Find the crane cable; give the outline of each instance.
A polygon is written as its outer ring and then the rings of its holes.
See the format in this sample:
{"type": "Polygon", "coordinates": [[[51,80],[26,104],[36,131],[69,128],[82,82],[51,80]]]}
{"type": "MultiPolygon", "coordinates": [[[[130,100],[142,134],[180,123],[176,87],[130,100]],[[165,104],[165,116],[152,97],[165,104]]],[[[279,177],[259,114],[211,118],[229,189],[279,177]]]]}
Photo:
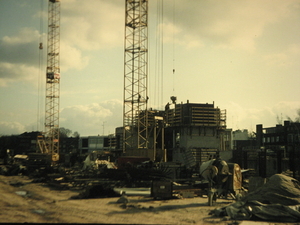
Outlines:
{"type": "MultiPolygon", "coordinates": [[[[163,106],[164,90],[164,78],[163,74],[164,64],[164,52],[163,43],[164,39],[163,34],[164,36],[163,30],[164,26],[163,15],[164,11],[163,0],[159,0],[161,1],[157,1],[157,18],[156,23],[157,21],[156,28],[157,26],[156,43],[156,49],[155,74],[154,101],[154,105],[158,105],[156,106],[161,107],[163,106]],[[159,99],[159,96],[161,96],[161,99],[159,99]]],[[[176,73],[175,66],[175,9],[176,5],[175,0],[173,0],[172,18],[173,22],[172,31],[172,59],[173,57],[172,73],[173,77],[172,78],[173,82],[172,86],[173,95],[175,95],[175,71],[176,73]]]]}
{"type": "Polygon", "coordinates": [[[40,17],[40,21],[39,34],[40,32],[39,39],[39,59],[38,80],[37,78],[38,85],[37,83],[38,89],[38,93],[37,110],[37,131],[39,131],[41,127],[40,126],[41,107],[40,99],[41,97],[41,92],[43,68],[43,32],[44,34],[43,27],[43,15],[44,7],[43,0],[40,0],[40,11],[39,15],[40,17]]]}
{"type": "Polygon", "coordinates": [[[175,51],[174,36],[175,19],[175,0],[173,0],[173,10],[172,14],[173,12],[172,18],[173,16],[172,20],[173,18],[172,34],[172,43],[173,41],[172,45],[173,43],[172,49],[173,47],[172,51],[173,49],[173,71],[172,69],[173,75],[173,94],[174,96],[175,88],[175,51]]]}
{"type": "Polygon", "coordinates": [[[159,105],[163,106],[163,100],[164,94],[162,93],[164,93],[163,89],[164,91],[163,85],[164,87],[164,78],[163,73],[164,75],[163,71],[164,67],[164,50],[163,45],[164,37],[163,26],[164,28],[164,23],[163,16],[164,18],[163,10],[164,12],[163,0],[161,0],[161,20],[162,24],[161,29],[161,101],[159,105]]]}
{"type": "Polygon", "coordinates": [[[155,67],[155,71],[154,92],[154,103],[157,107],[161,107],[163,102],[163,24],[163,0],[159,0],[161,1],[157,1],[157,14],[156,25],[157,29],[156,36],[156,48],[155,67]]]}

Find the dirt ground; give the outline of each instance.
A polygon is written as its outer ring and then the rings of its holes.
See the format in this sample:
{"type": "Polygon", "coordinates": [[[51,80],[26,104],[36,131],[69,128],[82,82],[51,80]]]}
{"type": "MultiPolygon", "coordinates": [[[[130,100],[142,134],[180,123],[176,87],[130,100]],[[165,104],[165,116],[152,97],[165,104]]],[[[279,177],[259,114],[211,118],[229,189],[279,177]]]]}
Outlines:
{"type": "MultiPolygon", "coordinates": [[[[208,206],[207,202],[207,198],[203,197],[188,198],[182,199],[177,198],[168,200],[154,200],[153,198],[144,196],[128,196],[129,202],[125,208],[123,203],[117,203],[119,197],[86,199],[73,199],[71,198],[78,195],[78,191],[66,190],[58,190],[41,183],[33,183],[32,180],[25,176],[4,176],[0,175],[0,223],[86,223],[109,224],[225,224],[229,225],[238,224],[253,224],[250,221],[238,222],[213,217],[208,214],[212,210],[230,204],[233,200],[218,199],[215,206],[208,206]]],[[[270,224],[261,222],[258,224],[270,224]]]]}

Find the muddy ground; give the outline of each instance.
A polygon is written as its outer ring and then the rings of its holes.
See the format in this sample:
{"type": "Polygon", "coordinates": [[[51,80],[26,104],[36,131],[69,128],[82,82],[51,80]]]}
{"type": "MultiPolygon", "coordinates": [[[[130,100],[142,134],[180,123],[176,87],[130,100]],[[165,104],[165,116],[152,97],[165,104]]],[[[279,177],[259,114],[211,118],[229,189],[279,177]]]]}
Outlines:
{"type": "MultiPolygon", "coordinates": [[[[0,223],[86,223],[109,224],[229,224],[251,224],[254,222],[246,221],[232,221],[225,218],[218,218],[210,216],[209,212],[214,209],[230,204],[234,200],[222,199],[218,199],[215,206],[208,206],[206,197],[198,197],[181,199],[177,198],[166,200],[155,200],[148,196],[128,196],[129,204],[117,203],[119,197],[84,199],[76,199],[80,190],[63,190],[52,187],[44,183],[34,183],[33,180],[25,176],[4,176],[0,175],[0,223]]],[[[260,224],[265,224],[257,221],[260,224]]]]}

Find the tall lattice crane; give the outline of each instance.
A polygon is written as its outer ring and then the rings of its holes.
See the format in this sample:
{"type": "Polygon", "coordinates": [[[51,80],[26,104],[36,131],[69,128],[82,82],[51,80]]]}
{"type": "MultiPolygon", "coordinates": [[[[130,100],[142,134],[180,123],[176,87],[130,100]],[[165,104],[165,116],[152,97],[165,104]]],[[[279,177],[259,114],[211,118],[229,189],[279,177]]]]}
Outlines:
{"type": "Polygon", "coordinates": [[[55,162],[59,160],[59,111],[60,89],[60,0],[49,0],[48,5],[48,32],[47,55],[46,82],[46,89],[45,112],[45,136],[44,140],[38,140],[39,146],[42,153],[49,154],[52,156],[52,162],[55,162]]]}
{"type": "Polygon", "coordinates": [[[126,13],[125,20],[125,41],[124,64],[124,93],[123,116],[123,126],[124,130],[123,137],[123,151],[126,152],[126,149],[141,148],[147,148],[148,142],[148,122],[147,103],[148,99],[147,92],[147,86],[148,78],[147,80],[148,66],[148,0],[126,0],[125,13],[126,13]]]}

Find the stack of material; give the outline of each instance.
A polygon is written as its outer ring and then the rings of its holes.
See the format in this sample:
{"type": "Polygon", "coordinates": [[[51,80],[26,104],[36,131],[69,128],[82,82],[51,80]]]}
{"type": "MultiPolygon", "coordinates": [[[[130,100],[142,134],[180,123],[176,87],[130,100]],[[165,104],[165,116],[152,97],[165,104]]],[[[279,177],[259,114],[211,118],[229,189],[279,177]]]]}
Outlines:
{"type": "Polygon", "coordinates": [[[261,187],[245,196],[240,200],[230,205],[223,208],[212,211],[211,214],[214,214],[218,216],[228,216],[232,219],[240,220],[259,219],[268,221],[287,222],[300,222],[300,183],[296,179],[280,174],[275,174],[269,178],[269,181],[261,187]]]}
{"type": "Polygon", "coordinates": [[[253,201],[255,200],[263,203],[270,204],[294,205],[300,204],[300,186],[299,181],[291,177],[280,174],[276,174],[271,176],[268,182],[261,187],[245,196],[244,200],[249,201],[253,201]]]}

